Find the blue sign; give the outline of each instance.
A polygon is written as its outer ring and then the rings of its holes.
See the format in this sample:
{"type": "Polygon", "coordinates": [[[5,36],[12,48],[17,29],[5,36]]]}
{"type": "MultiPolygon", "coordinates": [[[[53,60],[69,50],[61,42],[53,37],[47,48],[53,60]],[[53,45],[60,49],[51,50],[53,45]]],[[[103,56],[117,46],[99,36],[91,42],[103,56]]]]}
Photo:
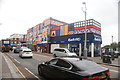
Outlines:
{"type": "Polygon", "coordinates": [[[82,42],[82,37],[80,36],[74,36],[70,37],[67,37],[67,42],[72,43],[78,43],[82,42]]]}
{"type": "MultiPolygon", "coordinates": [[[[61,44],[74,43],[84,43],[85,39],[83,38],[81,37],[83,36],[68,36],[70,37],[65,37],[64,40],[59,40],[51,41],[47,42],[50,44],[61,44]]],[[[87,43],[100,43],[101,45],[102,41],[101,36],[96,35],[95,34],[93,39],[89,38],[87,39],[87,43]]]]}
{"type": "Polygon", "coordinates": [[[94,42],[98,43],[102,43],[102,39],[101,36],[97,35],[94,35],[94,42]]]}

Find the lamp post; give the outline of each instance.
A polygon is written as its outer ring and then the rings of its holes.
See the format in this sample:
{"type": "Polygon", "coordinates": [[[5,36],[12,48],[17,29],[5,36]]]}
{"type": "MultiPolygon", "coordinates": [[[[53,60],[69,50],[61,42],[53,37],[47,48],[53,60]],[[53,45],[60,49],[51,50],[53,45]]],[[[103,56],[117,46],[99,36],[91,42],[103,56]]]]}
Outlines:
{"type": "Polygon", "coordinates": [[[113,42],[113,35],[112,37],[112,44],[113,42]]]}
{"type": "Polygon", "coordinates": [[[86,47],[87,43],[87,36],[86,23],[86,9],[87,11],[86,7],[86,3],[85,2],[81,3],[85,6],[85,9],[83,11],[85,14],[85,34],[84,47],[84,57],[87,58],[87,45],[86,47]]]}

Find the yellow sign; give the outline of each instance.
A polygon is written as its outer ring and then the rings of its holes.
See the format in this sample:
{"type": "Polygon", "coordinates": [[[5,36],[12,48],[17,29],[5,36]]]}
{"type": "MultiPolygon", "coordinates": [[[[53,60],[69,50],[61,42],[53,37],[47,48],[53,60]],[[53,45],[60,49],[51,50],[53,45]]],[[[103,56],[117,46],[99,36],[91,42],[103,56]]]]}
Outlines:
{"type": "Polygon", "coordinates": [[[35,45],[37,44],[33,44],[31,45],[35,45]]]}

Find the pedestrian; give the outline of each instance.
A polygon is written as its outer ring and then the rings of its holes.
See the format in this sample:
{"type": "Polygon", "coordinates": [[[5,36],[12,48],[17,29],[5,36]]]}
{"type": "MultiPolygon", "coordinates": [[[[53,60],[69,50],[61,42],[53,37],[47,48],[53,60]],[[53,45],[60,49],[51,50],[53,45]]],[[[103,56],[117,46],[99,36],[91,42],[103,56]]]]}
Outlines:
{"type": "Polygon", "coordinates": [[[101,52],[101,59],[103,59],[103,57],[105,54],[105,48],[103,48],[101,52]]]}
{"type": "Polygon", "coordinates": [[[11,46],[10,49],[11,53],[13,49],[11,46]]]}
{"type": "Polygon", "coordinates": [[[40,47],[37,47],[37,51],[39,54],[40,50],[40,47]]]}

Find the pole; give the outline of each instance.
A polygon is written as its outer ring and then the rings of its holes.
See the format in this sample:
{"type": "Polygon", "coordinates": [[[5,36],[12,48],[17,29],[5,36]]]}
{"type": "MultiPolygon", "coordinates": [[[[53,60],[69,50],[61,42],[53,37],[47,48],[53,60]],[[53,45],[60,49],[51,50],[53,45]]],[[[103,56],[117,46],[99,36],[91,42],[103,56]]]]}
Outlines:
{"type": "Polygon", "coordinates": [[[87,58],[87,45],[86,47],[87,43],[87,36],[86,23],[86,3],[84,1],[83,3],[85,6],[85,10],[83,11],[85,14],[85,34],[84,47],[84,57],[87,58]]]}
{"type": "Polygon", "coordinates": [[[113,42],[113,35],[112,37],[112,44],[113,42]]]}

